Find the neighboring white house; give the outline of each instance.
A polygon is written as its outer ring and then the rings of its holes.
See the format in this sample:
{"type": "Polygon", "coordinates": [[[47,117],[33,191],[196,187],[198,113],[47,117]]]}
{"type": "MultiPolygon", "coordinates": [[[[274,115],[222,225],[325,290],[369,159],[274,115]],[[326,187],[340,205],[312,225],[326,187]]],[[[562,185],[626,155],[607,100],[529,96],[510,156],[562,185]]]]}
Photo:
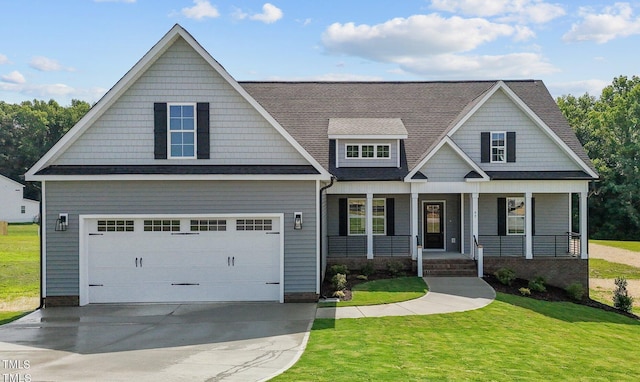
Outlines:
{"type": "Polygon", "coordinates": [[[0,221],[7,221],[11,223],[33,222],[39,213],[39,202],[32,200],[23,198],[24,185],[23,185],[4,176],[0,175],[0,221]]]}

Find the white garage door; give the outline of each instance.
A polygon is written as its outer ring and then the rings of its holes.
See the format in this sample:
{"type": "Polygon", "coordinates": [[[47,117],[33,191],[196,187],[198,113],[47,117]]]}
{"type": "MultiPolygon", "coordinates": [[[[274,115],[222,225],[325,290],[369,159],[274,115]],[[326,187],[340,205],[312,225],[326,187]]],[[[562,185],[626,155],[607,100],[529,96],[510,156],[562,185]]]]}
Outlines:
{"type": "Polygon", "coordinates": [[[135,218],[124,217],[87,220],[88,286],[88,303],[134,302],[188,302],[211,301],[277,301],[281,299],[281,274],[280,270],[281,248],[280,217],[239,217],[209,216],[188,218],[163,217],[135,218]]]}

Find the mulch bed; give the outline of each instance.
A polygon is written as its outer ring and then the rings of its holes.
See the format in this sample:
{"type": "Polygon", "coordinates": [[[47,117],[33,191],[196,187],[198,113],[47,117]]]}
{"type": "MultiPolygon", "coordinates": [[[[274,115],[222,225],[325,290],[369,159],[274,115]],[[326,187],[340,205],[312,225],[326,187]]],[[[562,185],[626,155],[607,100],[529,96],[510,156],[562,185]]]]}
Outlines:
{"type": "MultiPolygon", "coordinates": [[[[366,282],[375,280],[384,279],[388,279],[396,277],[403,277],[407,275],[398,275],[394,276],[388,272],[383,271],[379,271],[369,276],[368,276],[367,280],[358,279],[356,274],[351,274],[347,275],[347,286],[344,291],[345,297],[339,299],[342,301],[350,301],[352,298],[352,289],[355,285],[366,282]]],[[[334,291],[331,285],[331,281],[329,276],[325,277],[325,278],[321,287],[321,298],[333,298],[332,294],[334,291]]]]}

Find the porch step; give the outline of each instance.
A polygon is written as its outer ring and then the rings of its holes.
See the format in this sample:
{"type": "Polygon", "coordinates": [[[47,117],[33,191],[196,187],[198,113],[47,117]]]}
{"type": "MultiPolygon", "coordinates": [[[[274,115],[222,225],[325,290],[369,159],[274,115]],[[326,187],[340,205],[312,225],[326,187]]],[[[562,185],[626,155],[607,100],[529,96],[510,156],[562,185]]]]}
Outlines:
{"type": "Polygon", "coordinates": [[[468,259],[434,259],[432,260],[423,260],[423,272],[424,276],[474,277],[477,276],[477,267],[475,261],[468,259]]]}

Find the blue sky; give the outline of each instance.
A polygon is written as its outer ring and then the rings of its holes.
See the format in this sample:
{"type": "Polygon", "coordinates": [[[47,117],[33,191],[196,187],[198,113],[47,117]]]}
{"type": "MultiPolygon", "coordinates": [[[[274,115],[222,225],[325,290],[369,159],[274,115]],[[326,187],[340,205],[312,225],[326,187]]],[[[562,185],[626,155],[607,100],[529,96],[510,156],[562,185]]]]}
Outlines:
{"type": "Polygon", "coordinates": [[[179,23],[238,80],[339,81],[343,80],[392,81],[470,80],[485,79],[542,79],[555,97],[565,94],[581,95],[587,92],[595,96],[618,75],[640,75],[640,1],[454,0],[273,0],[269,2],[248,0],[49,0],[3,1],[0,48],[0,100],[10,103],[33,99],[55,100],[67,106],[73,98],[95,102],[129,70],[174,24],[179,23]]]}

